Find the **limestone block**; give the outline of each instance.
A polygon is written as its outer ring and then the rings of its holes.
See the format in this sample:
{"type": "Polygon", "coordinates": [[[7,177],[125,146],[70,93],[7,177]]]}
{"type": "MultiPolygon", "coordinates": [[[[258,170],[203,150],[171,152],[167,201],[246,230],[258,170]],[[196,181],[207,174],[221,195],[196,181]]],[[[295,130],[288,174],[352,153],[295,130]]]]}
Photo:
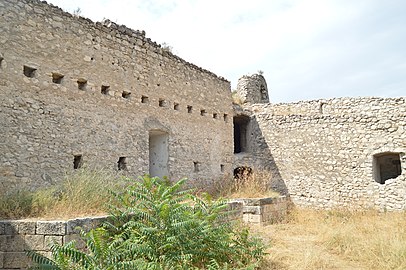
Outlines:
{"type": "Polygon", "coordinates": [[[103,221],[107,220],[107,216],[99,216],[101,217],[84,218],[80,218],[76,219],[68,220],[66,224],[66,234],[72,234],[79,233],[81,230],[88,231],[91,229],[95,228],[100,225],[103,221]]]}
{"type": "Polygon", "coordinates": [[[260,224],[262,221],[262,215],[245,214],[243,216],[243,221],[247,223],[260,224]]]}
{"type": "Polygon", "coordinates": [[[37,224],[36,230],[36,234],[51,235],[64,235],[66,232],[66,223],[62,221],[38,221],[37,224]]]}
{"type": "Polygon", "coordinates": [[[1,270],[4,266],[3,265],[4,259],[4,255],[5,253],[0,251],[0,268],[1,270]]]}
{"type": "Polygon", "coordinates": [[[20,224],[16,221],[4,221],[4,234],[9,235],[19,234],[18,233],[18,224],[20,224]]]}
{"type": "Polygon", "coordinates": [[[66,244],[72,241],[75,241],[75,246],[79,249],[84,249],[85,247],[85,241],[79,236],[81,235],[75,234],[71,234],[69,235],[63,236],[63,243],[66,244]]]}
{"type": "Polygon", "coordinates": [[[57,236],[53,235],[51,236],[45,236],[44,245],[45,249],[49,249],[50,247],[53,243],[58,243],[56,244],[62,245],[63,241],[63,236],[57,236]]]}
{"type": "Polygon", "coordinates": [[[26,235],[24,236],[25,242],[25,250],[44,250],[44,235],[26,235]]]}
{"type": "Polygon", "coordinates": [[[25,222],[20,222],[18,225],[18,233],[21,234],[35,234],[36,224],[36,222],[30,221],[23,221],[25,222]]]}
{"type": "Polygon", "coordinates": [[[262,213],[262,208],[264,207],[260,206],[244,206],[243,208],[243,212],[244,214],[248,214],[261,215],[262,213]]]}
{"type": "Polygon", "coordinates": [[[26,268],[29,266],[30,260],[26,255],[25,252],[9,252],[4,256],[3,261],[3,267],[6,268],[26,268]]]}
{"type": "Polygon", "coordinates": [[[0,238],[0,251],[22,251],[24,248],[24,239],[19,235],[1,235],[0,238]]]}

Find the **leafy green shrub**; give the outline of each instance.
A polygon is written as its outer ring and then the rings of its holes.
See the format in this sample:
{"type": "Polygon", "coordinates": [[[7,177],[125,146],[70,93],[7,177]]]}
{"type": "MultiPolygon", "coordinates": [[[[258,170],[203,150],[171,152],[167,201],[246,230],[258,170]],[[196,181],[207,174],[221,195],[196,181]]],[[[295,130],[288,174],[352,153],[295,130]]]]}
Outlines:
{"type": "Polygon", "coordinates": [[[98,228],[83,235],[87,248],[83,251],[78,250],[72,242],[62,247],[55,243],[52,247],[53,260],[48,259],[34,252],[30,252],[29,256],[38,264],[33,269],[175,269],[254,269],[260,262],[264,255],[264,248],[260,240],[250,237],[248,229],[238,229],[229,222],[226,202],[219,200],[213,201],[207,196],[203,198],[193,195],[190,190],[181,190],[185,180],[181,180],[173,184],[166,180],[144,176],[140,182],[134,180],[123,193],[113,193],[110,207],[111,221],[98,228]]]}

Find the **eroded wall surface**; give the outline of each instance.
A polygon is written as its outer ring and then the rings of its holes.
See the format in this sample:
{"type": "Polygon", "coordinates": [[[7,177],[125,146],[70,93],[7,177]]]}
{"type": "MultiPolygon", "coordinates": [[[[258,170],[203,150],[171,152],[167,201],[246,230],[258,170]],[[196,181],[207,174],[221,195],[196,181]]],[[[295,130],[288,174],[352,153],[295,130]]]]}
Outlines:
{"type": "Polygon", "coordinates": [[[74,156],[82,158],[81,163],[90,167],[100,167],[117,170],[120,157],[125,158],[127,175],[134,176],[149,172],[149,154],[148,138],[150,130],[158,130],[169,134],[168,161],[169,178],[187,177],[200,180],[216,177],[232,171],[232,112],[229,82],[224,79],[185,61],[163,49],[146,37],[144,32],[135,31],[109,22],[104,24],[73,16],[59,9],[37,1],[24,1],[2,0],[0,4],[0,127],[0,189],[21,188],[33,189],[59,181],[65,172],[73,171],[74,156]],[[199,162],[199,170],[195,170],[194,163],[199,162]]]}
{"type": "Polygon", "coordinates": [[[405,98],[339,98],[328,100],[306,101],[296,103],[278,104],[256,104],[250,107],[252,113],[251,122],[255,123],[252,133],[256,141],[265,141],[263,144],[252,144],[251,153],[245,154],[252,164],[261,163],[262,167],[270,167],[273,172],[274,181],[284,184],[292,199],[296,204],[327,208],[334,207],[357,207],[361,206],[392,210],[397,209],[406,209],[406,105],[405,98]],[[377,178],[377,162],[375,158],[386,153],[395,153],[400,161],[392,160],[393,167],[400,166],[401,174],[394,178],[386,180],[382,185],[377,178]]]}

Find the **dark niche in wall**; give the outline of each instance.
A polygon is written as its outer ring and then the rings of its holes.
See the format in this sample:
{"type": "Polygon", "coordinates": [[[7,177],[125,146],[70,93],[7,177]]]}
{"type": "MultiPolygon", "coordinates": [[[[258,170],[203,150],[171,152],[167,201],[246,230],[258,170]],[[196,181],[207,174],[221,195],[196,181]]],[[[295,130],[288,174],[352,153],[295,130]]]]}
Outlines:
{"type": "Polygon", "coordinates": [[[37,70],[36,68],[24,65],[23,68],[23,72],[26,77],[33,78],[36,76],[36,70],[37,70]]]}
{"type": "Polygon", "coordinates": [[[64,75],[60,73],[56,72],[53,72],[52,75],[52,82],[56,84],[61,84],[64,77],[64,75]]]}
{"type": "Polygon", "coordinates": [[[119,159],[117,163],[118,169],[120,171],[125,171],[129,170],[127,168],[127,162],[126,157],[119,157],[119,159]]]}
{"type": "Polygon", "coordinates": [[[83,159],[82,155],[74,155],[74,159],[73,166],[74,164],[74,169],[78,169],[82,167],[83,163],[83,159]]]}
{"type": "Polygon", "coordinates": [[[401,166],[400,153],[386,152],[387,153],[382,153],[374,155],[373,160],[373,168],[375,181],[381,184],[384,184],[386,180],[395,178],[401,175],[401,166]]]}
{"type": "Polygon", "coordinates": [[[248,116],[242,115],[238,115],[240,116],[236,116],[233,118],[234,130],[234,153],[237,153],[248,152],[248,145],[247,134],[248,126],[250,118],[248,116]]]}

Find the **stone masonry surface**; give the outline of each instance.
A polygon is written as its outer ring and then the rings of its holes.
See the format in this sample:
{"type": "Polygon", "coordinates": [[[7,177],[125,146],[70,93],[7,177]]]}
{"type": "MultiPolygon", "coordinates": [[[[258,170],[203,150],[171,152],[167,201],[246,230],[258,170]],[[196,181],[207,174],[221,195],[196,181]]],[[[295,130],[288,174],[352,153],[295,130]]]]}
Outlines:
{"type": "MultiPolygon", "coordinates": [[[[243,216],[243,221],[258,223],[279,220],[288,210],[288,197],[297,205],[325,208],[343,207],[347,208],[368,207],[383,210],[406,210],[406,98],[340,98],[277,104],[270,104],[265,78],[260,74],[244,76],[238,82],[237,91],[243,105],[232,105],[230,83],[225,79],[181,59],[146,37],[144,32],[136,31],[109,21],[95,23],[87,19],[71,15],[54,6],[35,0],[0,0],[0,194],[15,189],[32,189],[52,185],[61,180],[64,174],[85,165],[91,168],[105,168],[122,172],[133,177],[150,172],[166,175],[173,179],[188,177],[203,185],[231,174],[234,169],[250,167],[254,170],[264,170],[273,173],[268,185],[287,197],[276,199],[243,200],[230,206],[243,216]]],[[[62,243],[76,238],[76,226],[90,228],[104,218],[88,218],[69,221],[0,221],[0,269],[24,269],[28,263],[23,251],[31,249],[47,252],[49,243],[55,241],[62,243]]]]}
{"type": "Polygon", "coordinates": [[[272,186],[283,193],[289,194],[295,204],[322,208],[345,207],[369,207],[384,210],[406,210],[406,98],[337,98],[326,100],[307,101],[285,104],[261,104],[247,105],[235,111],[250,117],[249,132],[252,136],[248,153],[236,154],[236,165],[248,165],[253,167],[266,168],[272,171],[272,186]],[[398,169],[398,175],[386,180],[383,184],[377,181],[376,157],[392,152],[399,160],[391,161],[398,169]]]}
{"type": "Polygon", "coordinates": [[[90,167],[123,170],[131,177],[150,172],[155,162],[162,166],[151,171],[166,172],[170,178],[188,177],[201,182],[226,176],[239,166],[272,171],[271,187],[290,197],[296,204],[323,208],[342,207],[371,207],[383,210],[404,210],[406,206],[406,98],[341,98],[281,104],[270,104],[265,79],[261,74],[241,77],[237,91],[244,104],[232,106],[229,81],[179,58],[145,37],[145,32],[135,31],[108,21],[97,23],[71,15],[57,8],[35,0],[0,0],[0,141],[0,187],[2,192],[16,188],[31,189],[54,184],[66,173],[83,164],[90,167]],[[238,136],[238,150],[233,156],[233,137],[235,147],[238,136]]]}
{"type": "Polygon", "coordinates": [[[118,160],[125,162],[125,166],[119,164],[129,176],[138,176],[149,172],[149,134],[168,134],[168,153],[162,166],[168,169],[168,176],[173,179],[185,177],[195,180],[201,180],[219,177],[232,171],[232,121],[228,120],[232,113],[230,83],[224,79],[185,61],[167,51],[145,37],[145,32],[135,31],[108,21],[101,23],[94,23],[88,19],[76,17],[44,2],[24,0],[0,0],[0,127],[0,189],[4,191],[17,188],[33,189],[53,184],[61,179],[64,174],[83,164],[95,168],[107,168],[118,170],[118,160]],[[193,164],[199,165],[197,170],[193,164]]]}

